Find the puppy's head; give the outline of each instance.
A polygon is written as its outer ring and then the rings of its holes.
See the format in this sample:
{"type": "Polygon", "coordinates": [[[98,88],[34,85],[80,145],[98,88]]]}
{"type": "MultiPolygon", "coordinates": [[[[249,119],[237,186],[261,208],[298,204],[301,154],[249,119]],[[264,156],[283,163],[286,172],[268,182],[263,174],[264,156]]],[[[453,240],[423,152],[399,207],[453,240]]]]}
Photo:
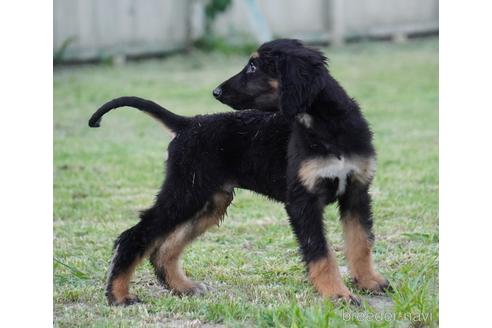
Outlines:
{"type": "Polygon", "coordinates": [[[291,117],[299,113],[305,112],[311,105],[326,83],[324,77],[327,73],[325,66],[326,58],[317,50],[306,47],[298,40],[286,39],[280,39],[263,44],[250,58],[247,64],[240,72],[224,82],[213,91],[213,95],[221,102],[235,109],[239,110],[252,108],[264,111],[276,111],[280,109],[284,114],[291,117]]]}

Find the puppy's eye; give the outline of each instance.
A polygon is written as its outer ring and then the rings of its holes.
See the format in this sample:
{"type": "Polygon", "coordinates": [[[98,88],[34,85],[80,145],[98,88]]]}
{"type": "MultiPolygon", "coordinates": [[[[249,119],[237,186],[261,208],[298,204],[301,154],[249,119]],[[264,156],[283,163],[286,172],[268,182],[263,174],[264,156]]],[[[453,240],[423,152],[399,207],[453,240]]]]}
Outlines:
{"type": "Polygon", "coordinates": [[[248,74],[253,73],[256,71],[256,66],[252,63],[251,62],[248,66],[246,73],[248,74]]]}

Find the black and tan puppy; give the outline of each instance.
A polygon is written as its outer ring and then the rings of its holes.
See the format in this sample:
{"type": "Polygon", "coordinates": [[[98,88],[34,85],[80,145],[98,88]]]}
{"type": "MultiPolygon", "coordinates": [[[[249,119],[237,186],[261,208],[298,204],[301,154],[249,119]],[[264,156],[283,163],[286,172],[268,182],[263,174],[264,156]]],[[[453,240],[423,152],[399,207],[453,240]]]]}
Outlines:
{"type": "Polygon", "coordinates": [[[323,207],[327,204],[338,201],[344,230],[346,254],[352,276],[358,287],[378,293],[388,287],[387,281],[374,270],[371,252],[373,241],[371,207],[368,191],[375,169],[375,153],[371,141],[371,133],[357,105],[328,73],[323,55],[318,51],[305,47],[297,40],[277,40],[262,45],[242,71],[214,90],[214,97],[236,109],[256,108],[267,112],[281,109],[281,113],[246,111],[185,118],[174,114],[152,102],[133,97],[119,98],[105,104],[94,114],[89,123],[93,127],[98,126],[102,115],[114,108],[125,106],[135,107],[151,115],[163,123],[177,135],[170,144],[165,181],[154,205],[142,213],[140,222],[120,235],[116,241],[114,255],[109,272],[107,290],[108,301],[112,304],[131,304],[137,299],[128,292],[130,279],[138,263],[148,255],[158,278],[177,293],[200,293],[208,289],[205,285],[190,281],[184,274],[180,266],[179,259],[184,247],[207,229],[220,221],[232,199],[233,187],[248,189],[285,203],[292,227],[296,235],[313,284],[323,296],[360,303],[343,283],[334,256],[325,240],[322,218],[323,207]]]}
{"type": "Polygon", "coordinates": [[[288,146],[286,209],[293,229],[296,235],[313,284],[322,295],[347,299],[351,297],[349,291],[343,283],[333,255],[325,239],[322,218],[324,205],[338,201],[344,232],[346,255],[353,279],[360,288],[372,291],[381,291],[388,287],[388,281],[375,271],[371,255],[374,238],[372,227],[371,199],[368,191],[375,172],[376,156],[372,141],[372,133],[356,102],[347,95],[345,91],[329,73],[326,67],[326,58],[317,50],[306,47],[297,40],[283,39],[266,43],[259,48],[242,71],[219,86],[214,92],[217,99],[235,109],[256,108],[268,111],[276,108],[270,104],[271,95],[257,95],[257,88],[265,89],[266,81],[275,88],[281,113],[292,123],[288,146]]]}

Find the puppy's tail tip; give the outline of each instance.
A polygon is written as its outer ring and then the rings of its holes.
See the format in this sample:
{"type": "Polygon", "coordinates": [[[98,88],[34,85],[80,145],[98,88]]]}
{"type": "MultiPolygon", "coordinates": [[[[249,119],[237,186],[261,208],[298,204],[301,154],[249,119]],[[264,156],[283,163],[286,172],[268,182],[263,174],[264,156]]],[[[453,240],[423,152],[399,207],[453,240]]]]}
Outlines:
{"type": "Polygon", "coordinates": [[[89,127],[94,128],[98,128],[100,127],[101,119],[96,119],[94,120],[91,118],[88,123],[89,127]]]}

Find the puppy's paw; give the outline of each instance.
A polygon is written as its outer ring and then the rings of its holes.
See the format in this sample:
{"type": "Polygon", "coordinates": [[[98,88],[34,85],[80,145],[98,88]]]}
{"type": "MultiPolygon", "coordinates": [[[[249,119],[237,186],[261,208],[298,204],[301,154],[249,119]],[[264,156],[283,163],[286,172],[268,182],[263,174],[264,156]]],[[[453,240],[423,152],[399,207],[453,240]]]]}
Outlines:
{"type": "Polygon", "coordinates": [[[202,283],[198,283],[194,282],[189,286],[185,288],[175,289],[172,292],[178,295],[196,296],[200,296],[205,294],[210,291],[214,291],[212,287],[206,284],[202,283]]]}
{"type": "Polygon", "coordinates": [[[354,284],[359,288],[370,293],[380,295],[393,290],[388,280],[378,273],[374,272],[373,274],[367,276],[361,277],[354,277],[353,280],[354,284]]]}
{"type": "Polygon", "coordinates": [[[347,292],[345,292],[338,294],[330,296],[330,298],[334,303],[343,302],[348,304],[357,306],[361,306],[361,301],[359,297],[351,293],[347,290],[347,292]]]}
{"type": "Polygon", "coordinates": [[[137,296],[129,294],[124,296],[119,297],[115,297],[111,295],[107,295],[108,303],[109,305],[118,306],[127,306],[132,305],[137,303],[141,303],[137,296]]]}

